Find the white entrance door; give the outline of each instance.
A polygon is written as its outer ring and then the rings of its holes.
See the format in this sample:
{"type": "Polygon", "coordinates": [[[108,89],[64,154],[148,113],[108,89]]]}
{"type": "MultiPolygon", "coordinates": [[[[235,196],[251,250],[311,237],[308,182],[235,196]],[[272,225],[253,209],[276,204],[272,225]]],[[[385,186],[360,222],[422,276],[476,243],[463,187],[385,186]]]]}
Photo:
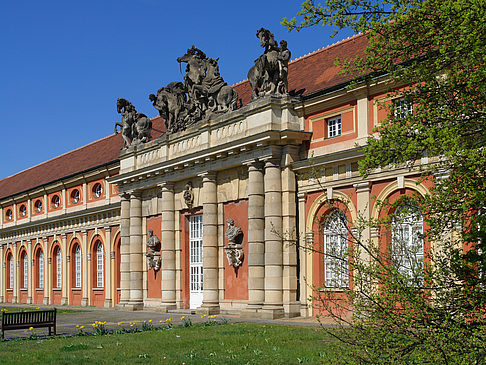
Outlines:
{"type": "Polygon", "coordinates": [[[190,248],[189,252],[190,256],[190,308],[194,309],[202,305],[203,297],[203,245],[202,241],[203,233],[202,215],[198,215],[189,217],[189,244],[190,248]]]}

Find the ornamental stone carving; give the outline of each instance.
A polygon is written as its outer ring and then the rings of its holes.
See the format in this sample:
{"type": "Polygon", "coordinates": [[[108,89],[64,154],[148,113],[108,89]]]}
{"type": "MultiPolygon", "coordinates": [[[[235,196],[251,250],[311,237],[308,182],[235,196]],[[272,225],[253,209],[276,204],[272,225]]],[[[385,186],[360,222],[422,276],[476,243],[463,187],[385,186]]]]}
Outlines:
{"type": "Polygon", "coordinates": [[[260,28],[255,35],[260,39],[260,44],[264,49],[264,53],[254,61],[254,66],[251,67],[248,73],[248,77],[252,90],[252,100],[268,95],[286,95],[288,92],[288,84],[287,79],[288,69],[288,65],[291,55],[290,49],[288,50],[286,41],[282,40],[279,47],[272,34],[268,29],[260,28]]]}
{"type": "Polygon", "coordinates": [[[227,219],[227,229],[225,235],[229,242],[225,248],[225,252],[228,260],[229,265],[237,268],[242,264],[244,256],[242,241],[243,232],[240,227],[235,226],[233,219],[227,219]]]}
{"type": "Polygon", "coordinates": [[[153,230],[148,230],[148,238],[146,244],[148,250],[146,254],[148,270],[152,269],[156,271],[160,269],[161,260],[160,249],[160,241],[157,236],[153,234],[153,230]]]}
{"type": "Polygon", "coordinates": [[[192,209],[194,200],[194,196],[192,182],[190,181],[186,183],[184,193],[183,191],[183,196],[184,202],[186,205],[188,209],[192,209]]]}
{"type": "Polygon", "coordinates": [[[165,120],[167,132],[172,133],[182,131],[194,124],[208,119],[215,114],[219,114],[236,109],[238,96],[235,90],[224,81],[219,72],[218,59],[208,58],[205,53],[193,45],[186,54],[176,59],[180,63],[187,63],[184,79],[184,83],[178,82],[172,82],[158,90],[157,94],[150,94],[149,98],[159,113],[165,120]]]}
{"type": "Polygon", "coordinates": [[[117,111],[122,117],[121,123],[115,122],[115,134],[119,133],[116,127],[120,127],[122,135],[124,141],[122,149],[125,149],[131,146],[141,144],[150,141],[151,137],[152,122],[145,114],[137,112],[133,104],[127,100],[122,98],[117,98],[117,111]]]}

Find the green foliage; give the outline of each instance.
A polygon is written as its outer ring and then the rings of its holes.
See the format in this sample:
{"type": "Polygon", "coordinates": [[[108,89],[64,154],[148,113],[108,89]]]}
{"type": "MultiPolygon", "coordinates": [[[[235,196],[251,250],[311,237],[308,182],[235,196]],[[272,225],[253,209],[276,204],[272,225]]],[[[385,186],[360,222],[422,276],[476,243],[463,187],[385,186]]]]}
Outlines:
{"type": "Polygon", "coordinates": [[[431,194],[404,197],[393,203],[379,202],[387,212],[406,203],[419,207],[428,229],[422,238],[432,246],[424,255],[425,263],[419,274],[424,280],[422,286],[412,285],[390,263],[391,256],[360,234],[371,226],[380,232],[382,242],[390,239],[391,216],[371,222],[362,219],[357,233],[351,234],[350,253],[354,287],[344,297],[320,289],[318,297],[322,305],[344,324],[350,324],[357,331],[346,331],[337,336],[357,348],[350,362],[392,363],[445,363],[484,364],[486,356],[486,221],[486,66],[486,4],[479,0],[328,0],[323,6],[307,0],[303,3],[297,18],[283,20],[282,24],[290,30],[298,30],[319,24],[333,26],[338,30],[347,27],[366,35],[369,43],[364,55],[349,60],[338,60],[343,72],[356,76],[351,88],[359,84],[372,85],[380,80],[387,80],[390,98],[402,97],[413,104],[413,113],[399,116],[393,102],[385,106],[389,115],[374,130],[363,150],[364,157],[359,166],[363,177],[372,177],[376,169],[407,168],[421,178],[420,182],[430,187],[431,194]],[[348,308],[354,309],[354,318],[343,318],[348,308]],[[364,256],[372,260],[358,260],[364,256]]]}

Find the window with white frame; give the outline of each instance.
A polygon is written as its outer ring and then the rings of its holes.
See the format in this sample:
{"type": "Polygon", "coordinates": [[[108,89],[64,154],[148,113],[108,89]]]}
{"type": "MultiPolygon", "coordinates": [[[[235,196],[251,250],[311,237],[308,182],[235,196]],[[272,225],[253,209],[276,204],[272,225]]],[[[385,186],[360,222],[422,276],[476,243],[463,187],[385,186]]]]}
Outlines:
{"type": "Polygon", "coordinates": [[[96,270],[97,286],[99,288],[103,288],[104,286],[104,263],[103,246],[102,244],[99,240],[96,249],[96,264],[97,272],[96,270]]]}
{"type": "Polygon", "coordinates": [[[411,284],[422,285],[424,276],[423,273],[424,265],[423,260],[424,252],[423,248],[424,244],[423,237],[423,217],[418,207],[413,205],[403,205],[398,208],[395,213],[392,222],[392,263],[396,269],[401,278],[405,280],[411,284]]]}
{"type": "Polygon", "coordinates": [[[79,245],[77,245],[75,251],[75,288],[81,288],[81,261],[82,259],[81,254],[81,250],[79,245]]]}
{"type": "Polygon", "coordinates": [[[9,284],[8,288],[13,290],[14,271],[13,268],[13,258],[12,254],[9,254],[7,261],[9,266],[9,284]]]}
{"type": "Polygon", "coordinates": [[[44,256],[42,250],[39,250],[38,261],[38,265],[39,273],[38,271],[39,283],[39,289],[43,289],[44,287],[44,256]]]}
{"type": "Polygon", "coordinates": [[[411,115],[413,112],[413,104],[410,99],[403,97],[404,98],[395,99],[393,102],[393,107],[394,117],[397,119],[404,119],[411,115]]]}
{"type": "Polygon", "coordinates": [[[28,288],[28,258],[26,253],[24,253],[23,258],[23,288],[26,289],[28,288]]]}
{"type": "Polygon", "coordinates": [[[338,116],[327,119],[328,131],[328,138],[330,138],[340,136],[342,131],[341,116],[338,116]]]}
{"type": "Polygon", "coordinates": [[[324,235],[324,250],[325,278],[324,283],[325,287],[334,288],[344,288],[348,287],[348,279],[349,275],[348,270],[348,259],[349,255],[348,250],[348,235],[347,220],[345,214],[341,210],[337,209],[331,212],[325,220],[323,233],[324,235]]]}
{"type": "Polygon", "coordinates": [[[61,287],[62,289],[62,256],[60,248],[57,248],[56,251],[56,288],[60,289],[61,287]]]}

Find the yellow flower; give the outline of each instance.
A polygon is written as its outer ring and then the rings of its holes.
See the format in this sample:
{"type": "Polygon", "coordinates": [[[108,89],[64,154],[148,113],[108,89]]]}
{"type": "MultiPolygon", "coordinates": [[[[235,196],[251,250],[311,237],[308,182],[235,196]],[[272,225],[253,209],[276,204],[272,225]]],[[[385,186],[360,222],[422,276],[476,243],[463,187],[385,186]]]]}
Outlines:
{"type": "Polygon", "coordinates": [[[163,323],[163,321],[161,320],[159,320],[159,323],[163,323]]]}
{"type": "Polygon", "coordinates": [[[76,325],[76,328],[79,328],[79,325],[76,325]]]}
{"type": "Polygon", "coordinates": [[[152,323],[152,320],[147,321],[150,323],[152,323]]]}
{"type": "Polygon", "coordinates": [[[119,326],[123,324],[125,322],[118,322],[118,324],[119,326]]]}
{"type": "Polygon", "coordinates": [[[130,327],[133,327],[135,325],[132,323],[131,322],[130,327]]]}
{"type": "Polygon", "coordinates": [[[30,328],[28,329],[32,331],[34,328],[32,327],[28,327],[30,328]]]}
{"type": "Polygon", "coordinates": [[[183,316],[179,319],[184,320],[185,318],[185,316],[183,316]]]}
{"type": "Polygon", "coordinates": [[[166,321],[168,322],[172,321],[172,318],[167,318],[166,321]]]}
{"type": "Polygon", "coordinates": [[[39,307],[34,308],[37,310],[41,308],[39,307]]]}
{"type": "Polygon", "coordinates": [[[79,328],[80,330],[84,328],[84,326],[80,326],[79,328]]]}

